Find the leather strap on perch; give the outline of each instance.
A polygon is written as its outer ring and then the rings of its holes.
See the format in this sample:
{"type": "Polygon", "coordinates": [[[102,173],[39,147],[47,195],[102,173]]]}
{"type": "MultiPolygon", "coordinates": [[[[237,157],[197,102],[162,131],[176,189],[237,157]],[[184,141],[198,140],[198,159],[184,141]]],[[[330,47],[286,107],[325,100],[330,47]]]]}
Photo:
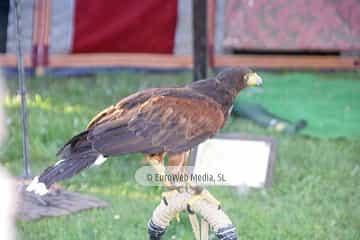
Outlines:
{"type": "MultiPolygon", "coordinates": [[[[225,213],[225,212],[216,205],[211,203],[204,199],[200,199],[192,204],[192,211],[197,214],[201,216],[211,227],[215,232],[219,239],[226,240],[236,240],[237,238],[236,230],[228,216],[225,213]]],[[[149,223],[153,229],[155,225],[158,232],[161,228],[161,235],[158,235],[158,238],[149,238],[157,240],[165,233],[166,229],[169,225],[171,220],[175,217],[177,213],[187,210],[187,206],[189,199],[195,195],[187,191],[175,194],[167,199],[167,204],[162,200],[154,211],[149,223]]],[[[155,234],[151,235],[151,230],[149,225],[149,232],[150,236],[157,235],[155,234]]],[[[196,236],[197,239],[200,236],[196,236]]]]}

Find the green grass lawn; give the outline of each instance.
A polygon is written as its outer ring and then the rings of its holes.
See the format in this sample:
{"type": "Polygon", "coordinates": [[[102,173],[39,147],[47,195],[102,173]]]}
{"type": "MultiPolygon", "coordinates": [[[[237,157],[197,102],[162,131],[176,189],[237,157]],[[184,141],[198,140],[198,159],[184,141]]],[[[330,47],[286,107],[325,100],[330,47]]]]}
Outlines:
{"type": "Polygon", "coordinates": [[[263,76],[266,81],[263,90],[253,89],[248,89],[236,99],[260,103],[271,112],[277,115],[293,121],[301,119],[306,119],[309,124],[301,133],[307,135],[323,138],[339,138],[343,137],[360,138],[360,75],[352,72],[344,73],[322,73],[314,74],[310,72],[300,73],[289,73],[285,72],[277,74],[264,73],[263,76]]]}
{"type": "MultiPolygon", "coordinates": [[[[214,187],[209,190],[222,202],[223,207],[236,225],[241,239],[350,239],[360,239],[360,139],[355,137],[351,140],[339,139],[314,138],[305,136],[288,136],[262,129],[249,122],[236,118],[230,118],[223,132],[236,132],[249,133],[275,137],[279,147],[273,186],[270,190],[253,191],[246,195],[240,195],[230,187],[214,187]]],[[[33,173],[37,174],[46,167],[56,161],[55,154],[59,147],[73,135],[85,128],[87,123],[95,113],[125,96],[139,89],[157,86],[169,86],[189,82],[191,78],[190,73],[172,74],[141,74],[119,73],[83,78],[63,78],[29,79],[28,84],[28,95],[31,156],[33,173]]],[[[129,155],[111,159],[99,168],[92,168],[61,184],[68,189],[94,195],[109,202],[111,207],[104,209],[91,210],[72,215],[29,222],[18,221],[17,225],[21,239],[69,239],[147,239],[147,221],[160,200],[161,188],[139,186],[134,179],[134,174],[142,159],[140,155],[129,155]]],[[[0,152],[1,163],[7,167],[14,175],[22,175],[22,154],[20,124],[20,100],[16,95],[16,80],[6,82],[10,89],[6,100],[8,136],[0,152]]],[[[163,239],[193,239],[192,232],[186,214],[182,214],[180,223],[171,225],[163,239]]],[[[265,88],[287,77],[300,78],[305,75],[297,73],[265,73],[265,88]],[[266,78],[277,79],[266,82],[266,78]]],[[[327,74],[330,78],[332,73],[310,74],[315,81],[327,74]]],[[[292,98],[278,90],[278,97],[285,101],[292,98]]],[[[322,95],[317,95],[315,101],[321,101],[322,95]]],[[[350,73],[338,73],[338,76],[346,75],[350,73]]],[[[333,86],[330,79],[328,88],[333,86]]]]}

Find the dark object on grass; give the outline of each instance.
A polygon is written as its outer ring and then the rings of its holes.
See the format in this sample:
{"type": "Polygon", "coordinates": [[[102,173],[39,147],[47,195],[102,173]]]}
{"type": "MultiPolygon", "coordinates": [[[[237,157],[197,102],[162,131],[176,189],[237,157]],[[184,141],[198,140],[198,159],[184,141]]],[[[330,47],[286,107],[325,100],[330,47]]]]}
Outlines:
{"type": "Polygon", "coordinates": [[[307,126],[307,122],[304,120],[300,120],[292,124],[290,121],[283,119],[268,111],[262,106],[260,104],[247,102],[242,100],[236,100],[233,109],[232,113],[237,116],[249,119],[253,121],[262,127],[275,129],[276,131],[283,132],[289,134],[294,134],[298,132],[307,126]]]}
{"type": "Polygon", "coordinates": [[[25,186],[27,181],[19,180],[18,185],[19,199],[17,203],[17,219],[26,220],[32,220],[39,219],[45,217],[52,217],[65,215],[77,212],[94,208],[104,208],[108,206],[106,202],[98,199],[94,197],[86,195],[68,191],[62,189],[57,186],[52,186],[50,193],[45,196],[41,196],[25,191],[25,186]]]}
{"type": "Polygon", "coordinates": [[[70,139],[58,153],[60,160],[54,165],[47,168],[39,177],[35,177],[32,183],[28,186],[27,190],[43,195],[48,192],[48,187],[55,182],[69,178],[92,165],[102,163],[106,157],[132,153],[143,153],[152,165],[162,165],[165,154],[172,155],[181,154],[188,151],[202,142],[215,135],[218,130],[222,128],[228,116],[229,111],[237,94],[245,87],[262,85],[262,79],[248,68],[231,68],[220,72],[215,78],[197,81],[184,87],[172,88],[157,88],[144,90],[127,97],[96,115],[90,122],[86,130],[70,139]]]}

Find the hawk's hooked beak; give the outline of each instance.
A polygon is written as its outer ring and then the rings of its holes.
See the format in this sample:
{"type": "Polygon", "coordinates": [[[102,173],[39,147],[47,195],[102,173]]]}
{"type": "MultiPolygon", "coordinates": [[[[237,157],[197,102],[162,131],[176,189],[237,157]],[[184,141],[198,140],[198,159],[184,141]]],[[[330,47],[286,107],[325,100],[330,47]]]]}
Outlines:
{"type": "Polygon", "coordinates": [[[258,75],[256,73],[252,72],[253,73],[249,73],[245,75],[246,85],[249,86],[262,86],[263,84],[262,78],[258,75]]]}

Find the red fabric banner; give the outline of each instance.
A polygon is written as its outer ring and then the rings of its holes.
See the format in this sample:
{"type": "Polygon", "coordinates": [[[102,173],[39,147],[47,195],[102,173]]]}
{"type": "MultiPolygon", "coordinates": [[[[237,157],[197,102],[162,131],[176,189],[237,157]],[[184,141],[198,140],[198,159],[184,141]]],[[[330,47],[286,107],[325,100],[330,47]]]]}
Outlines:
{"type": "Polygon", "coordinates": [[[144,53],[173,53],[176,25],[177,13],[177,0],[153,0],[149,1],[137,0],[109,0],[105,1],[93,0],[76,0],[75,19],[75,25],[73,41],[73,53],[98,52],[121,52],[144,53]]]}

